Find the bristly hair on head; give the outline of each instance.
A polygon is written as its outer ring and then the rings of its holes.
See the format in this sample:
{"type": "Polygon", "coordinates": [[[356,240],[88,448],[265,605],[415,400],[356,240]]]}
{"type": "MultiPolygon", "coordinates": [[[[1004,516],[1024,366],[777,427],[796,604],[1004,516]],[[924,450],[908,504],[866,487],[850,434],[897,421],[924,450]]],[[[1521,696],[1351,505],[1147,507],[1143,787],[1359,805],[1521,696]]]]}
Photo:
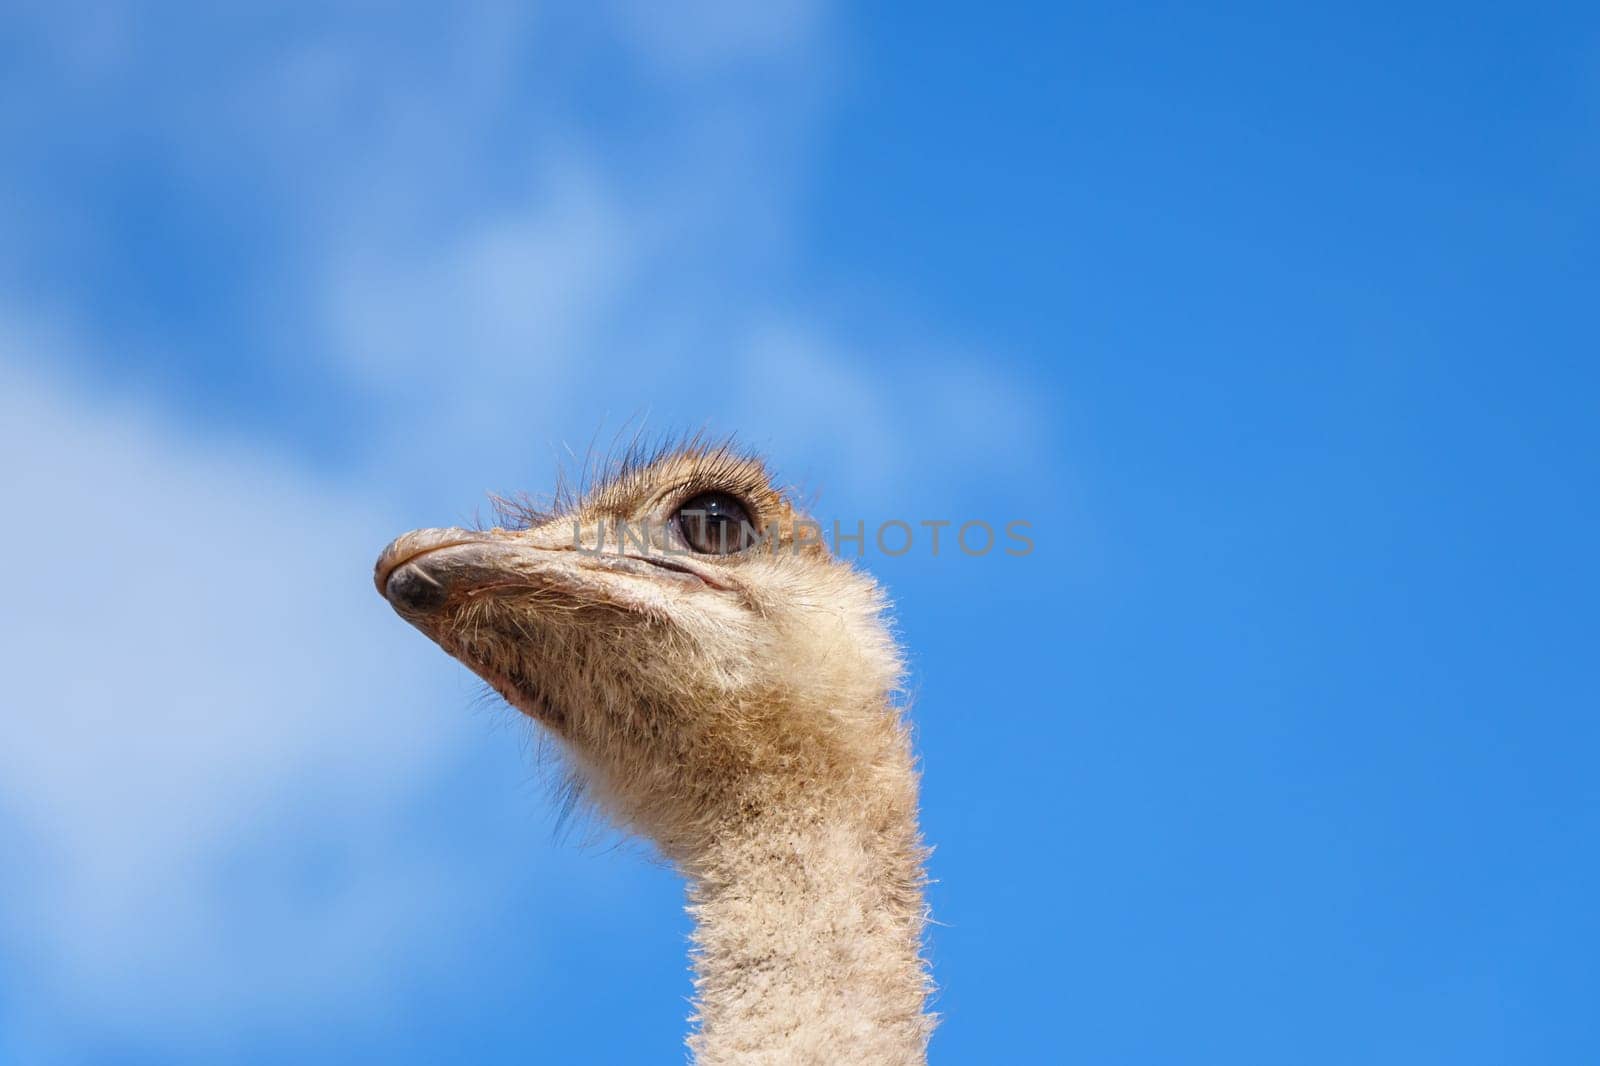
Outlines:
{"type": "MultiPolygon", "coordinates": [[[[646,437],[641,425],[625,443],[618,436],[607,450],[599,453],[592,442],[581,457],[566,447],[567,461],[557,461],[555,490],[547,495],[524,492],[490,495],[490,503],[499,526],[510,529],[524,529],[543,524],[582,506],[603,491],[643,479],[660,463],[675,458],[693,459],[699,464],[699,479],[711,484],[724,481],[734,484],[747,480],[750,469],[765,469],[760,456],[730,435],[714,435],[705,430],[646,437]]],[[[782,487],[779,494],[793,499],[796,490],[782,487]]]]}

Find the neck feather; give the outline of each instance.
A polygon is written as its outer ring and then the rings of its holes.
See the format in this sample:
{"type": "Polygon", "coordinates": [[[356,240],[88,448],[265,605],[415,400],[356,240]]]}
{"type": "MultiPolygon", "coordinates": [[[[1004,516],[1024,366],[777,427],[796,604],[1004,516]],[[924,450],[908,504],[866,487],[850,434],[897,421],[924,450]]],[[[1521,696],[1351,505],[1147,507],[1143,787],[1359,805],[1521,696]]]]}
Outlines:
{"type": "Polygon", "coordinates": [[[757,1063],[898,1065],[923,1063],[934,1018],[923,1009],[931,985],[920,953],[925,918],[923,849],[916,824],[916,776],[904,734],[898,728],[886,754],[842,784],[777,778],[754,785],[739,818],[726,825],[682,865],[690,879],[690,909],[697,922],[694,953],[699,1028],[690,1041],[698,1066],[757,1063]]]}

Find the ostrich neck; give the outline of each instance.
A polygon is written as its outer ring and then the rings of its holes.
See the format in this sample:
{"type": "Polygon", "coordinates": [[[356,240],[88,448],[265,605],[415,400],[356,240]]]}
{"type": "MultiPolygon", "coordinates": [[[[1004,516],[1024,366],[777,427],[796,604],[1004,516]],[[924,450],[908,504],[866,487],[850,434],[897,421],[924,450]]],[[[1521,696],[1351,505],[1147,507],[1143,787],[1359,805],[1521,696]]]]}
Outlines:
{"type": "Polygon", "coordinates": [[[700,1026],[691,1042],[698,1066],[738,1063],[826,1064],[847,1063],[881,1066],[923,1063],[933,1019],[923,1011],[929,980],[920,952],[925,913],[921,846],[916,823],[916,777],[907,752],[900,751],[885,765],[859,775],[857,786],[837,788],[826,794],[793,782],[769,788],[735,824],[725,826],[685,867],[690,879],[690,909],[697,922],[695,964],[700,1026]]]}

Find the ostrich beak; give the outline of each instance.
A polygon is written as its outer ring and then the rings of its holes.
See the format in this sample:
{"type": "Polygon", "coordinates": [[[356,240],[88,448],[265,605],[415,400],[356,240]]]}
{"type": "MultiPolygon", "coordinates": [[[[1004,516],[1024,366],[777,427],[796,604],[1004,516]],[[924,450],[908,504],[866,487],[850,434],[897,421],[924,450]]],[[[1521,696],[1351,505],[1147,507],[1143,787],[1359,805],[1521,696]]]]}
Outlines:
{"type": "Polygon", "coordinates": [[[555,597],[547,604],[564,601],[569,605],[601,605],[642,613],[657,613],[686,590],[711,588],[726,591],[728,587],[719,577],[680,559],[579,551],[558,539],[560,534],[504,530],[472,531],[456,528],[418,530],[402,535],[385,548],[375,565],[374,578],[378,591],[403,618],[422,628],[442,617],[446,608],[478,594],[537,590],[555,597]]]}
{"type": "Polygon", "coordinates": [[[448,528],[418,530],[402,535],[385,548],[374,567],[374,580],[380,594],[402,615],[412,619],[433,614],[458,593],[508,578],[511,543],[490,533],[448,528]]]}

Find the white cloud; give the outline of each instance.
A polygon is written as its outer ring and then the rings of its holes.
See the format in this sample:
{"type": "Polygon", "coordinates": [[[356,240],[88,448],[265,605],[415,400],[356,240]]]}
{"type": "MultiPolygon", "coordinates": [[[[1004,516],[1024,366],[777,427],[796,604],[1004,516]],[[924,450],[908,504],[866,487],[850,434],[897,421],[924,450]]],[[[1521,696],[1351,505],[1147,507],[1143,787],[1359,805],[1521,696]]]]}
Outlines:
{"type": "Polygon", "coordinates": [[[1034,475],[1039,436],[1047,424],[1037,402],[976,358],[936,351],[880,352],[862,340],[853,343],[790,318],[766,321],[748,336],[738,406],[748,419],[752,436],[759,435],[779,456],[803,456],[812,469],[795,469],[806,487],[822,491],[821,511],[853,517],[882,517],[882,512],[920,506],[951,506],[961,493],[1034,475]]]}
{"type": "Polygon", "coordinates": [[[526,419],[529,395],[560,393],[569,356],[592,336],[602,311],[615,300],[637,264],[622,208],[593,174],[570,158],[531,189],[523,202],[461,223],[443,244],[364,240],[327,250],[323,296],[331,349],[348,361],[388,406],[410,412],[424,399],[435,417],[452,426],[488,425],[502,433],[508,413],[526,419]],[[512,410],[494,409],[509,401],[512,410]],[[475,388],[491,381],[494,389],[475,388]]]}
{"type": "Polygon", "coordinates": [[[772,0],[757,4],[730,2],[726,0],[699,0],[669,5],[640,0],[623,0],[615,5],[626,38],[651,61],[679,74],[733,62],[744,62],[790,58],[812,40],[822,18],[822,5],[814,0],[772,0]]]}
{"type": "Polygon", "coordinates": [[[460,754],[468,725],[449,712],[460,701],[446,660],[423,653],[414,634],[390,617],[369,584],[370,562],[397,525],[378,511],[253,450],[182,440],[143,410],[86,399],[57,381],[18,368],[61,339],[0,322],[0,442],[5,520],[0,526],[6,593],[0,600],[5,705],[0,717],[0,834],[7,851],[0,938],[28,968],[4,1012],[11,1027],[41,1015],[126,1034],[203,1040],[244,1023],[303,1019],[331,1009],[349,1015],[383,994],[393,969],[370,960],[426,950],[426,934],[470,889],[440,874],[423,841],[394,832],[391,824],[460,754]],[[294,863],[330,853],[339,857],[313,891],[298,883],[294,863]]]}

